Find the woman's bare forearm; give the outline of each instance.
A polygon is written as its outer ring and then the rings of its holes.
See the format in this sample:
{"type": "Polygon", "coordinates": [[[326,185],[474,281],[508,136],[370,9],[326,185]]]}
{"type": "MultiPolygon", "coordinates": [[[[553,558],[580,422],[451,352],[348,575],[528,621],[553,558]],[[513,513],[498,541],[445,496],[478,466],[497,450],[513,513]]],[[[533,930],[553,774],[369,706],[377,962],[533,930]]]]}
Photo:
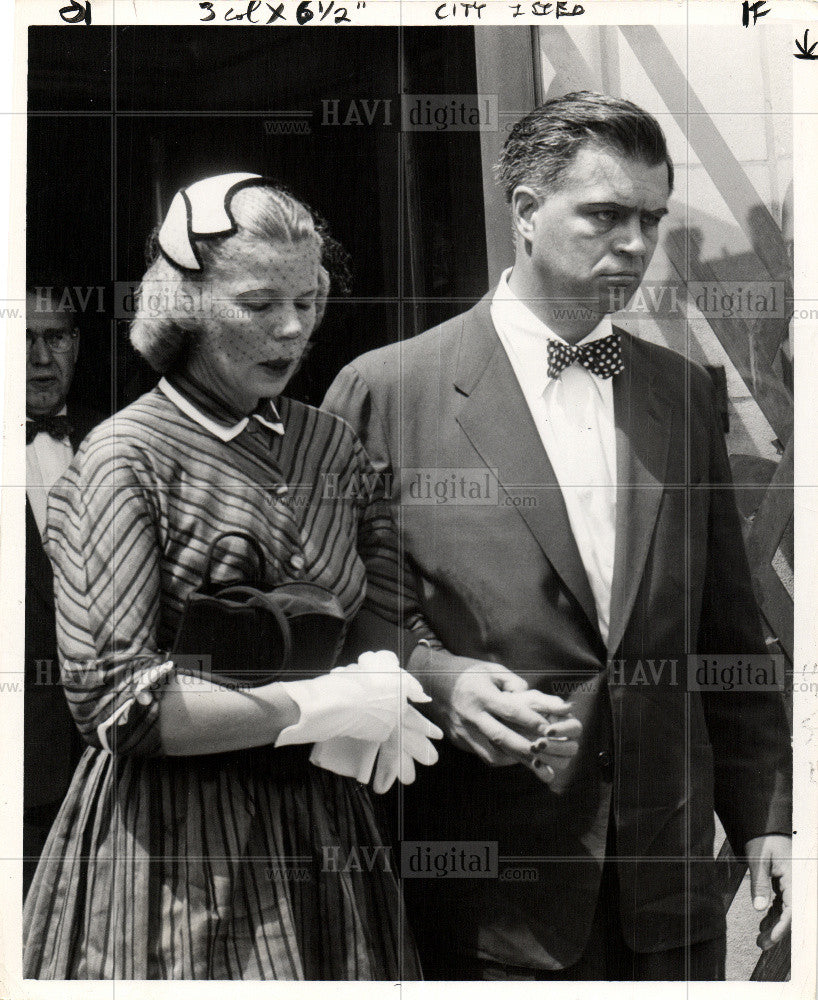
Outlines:
{"type": "Polygon", "coordinates": [[[202,679],[185,676],[172,678],[163,690],[160,703],[159,722],[163,751],[170,756],[187,756],[234,751],[274,743],[283,730],[298,722],[300,713],[297,705],[277,682],[249,690],[231,690],[202,679]]]}

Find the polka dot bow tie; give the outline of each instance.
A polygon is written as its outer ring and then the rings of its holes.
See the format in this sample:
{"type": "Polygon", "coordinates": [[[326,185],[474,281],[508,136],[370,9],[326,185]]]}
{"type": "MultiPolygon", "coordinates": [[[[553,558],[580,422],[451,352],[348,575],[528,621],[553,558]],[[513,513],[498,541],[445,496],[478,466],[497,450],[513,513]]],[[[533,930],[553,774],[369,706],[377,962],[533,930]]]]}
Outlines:
{"type": "Polygon", "coordinates": [[[621,373],[624,369],[621,353],[620,336],[615,333],[581,346],[576,346],[551,339],[547,341],[548,361],[547,376],[553,379],[559,378],[561,372],[575,362],[579,362],[584,367],[602,379],[606,379],[621,373]]]}

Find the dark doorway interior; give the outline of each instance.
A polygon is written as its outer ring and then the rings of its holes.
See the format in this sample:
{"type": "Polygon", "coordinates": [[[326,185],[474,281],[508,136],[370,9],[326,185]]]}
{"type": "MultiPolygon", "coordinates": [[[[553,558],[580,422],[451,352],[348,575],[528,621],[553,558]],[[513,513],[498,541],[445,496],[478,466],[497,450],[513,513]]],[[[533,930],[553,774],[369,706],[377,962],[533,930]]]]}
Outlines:
{"type": "Polygon", "coordinates": [[[74,392],[104,411],[124,406],[156,381],[127,343],[127,321],[118,317],[113,283],[137,283],[144,270],[146,241],[178,187],[208,173],[248,169],[278,178],[319,212],[352,257],[352,297],[331,304],[311,355],[290,389],[293,395],[317,404],[339,367],[362,352],[415,333],[458,312],[484,292],[487,279],[478,132],[404,132],[401,128],[401,96],[421,94],[474,94],[476,85],[472,29],[331,28],[248,30],[225,27],[39,28],[29,29],[28,203],[27,263],[29,283],[104,288],[102,299],[95,291],[81,317],[83,353],[74,392]]]}

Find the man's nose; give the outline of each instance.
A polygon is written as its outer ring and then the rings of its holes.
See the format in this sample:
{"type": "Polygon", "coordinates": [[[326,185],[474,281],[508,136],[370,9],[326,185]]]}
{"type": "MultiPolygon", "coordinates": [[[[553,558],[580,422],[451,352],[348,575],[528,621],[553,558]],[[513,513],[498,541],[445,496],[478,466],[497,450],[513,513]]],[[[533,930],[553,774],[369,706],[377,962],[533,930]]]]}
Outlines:
{"type": "Polygon", "coordinates": [[[642,229],[641,220],[637,217],[633,217],[622,224],[617,230],[615,250],[621,253],[627,253],[634,256],[644,256],[647,252],[647,244],[642,229]]]}
{"type": "Polygon", "coordinates": [[[47,345],[44,338],[40,336],[34,339],[29,354],[29,359],[40,365],[48,365],[53,359],[53,355],[50,348],[47,345]]]}

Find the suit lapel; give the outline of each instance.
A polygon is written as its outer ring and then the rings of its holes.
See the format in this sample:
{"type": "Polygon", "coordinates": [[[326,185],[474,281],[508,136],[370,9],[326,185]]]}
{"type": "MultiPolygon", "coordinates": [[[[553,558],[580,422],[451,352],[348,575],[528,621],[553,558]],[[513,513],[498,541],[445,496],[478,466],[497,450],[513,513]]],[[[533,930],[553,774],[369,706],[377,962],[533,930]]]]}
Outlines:
{"type": "Polygon", "coordinates": [[[614,378],[613,388],[616,431],[617,483],[616,535],[609,634],[607,646],[609,657],[615,655],[626,629],[638,592],[665,485],[668,451],[672,428],[672,415],[669,404],[659,393],[638,344],[629,334],[621,331],[624,371],[614,378]]]}
{"type": "Polygon", "coordinates": [[[464,318],[455,388],[467,397],[456,420],[488,468],[496,469],[501,488],[512,497],[533,492],[537,504],[530,506],[514,505],[514,509],[524,522],[556,571],[577,600],[594,629],[598,631],[596,608],[589,582],[572,532],[561,490],[516,377],[491,321],[488,295],[464,318]]]}

